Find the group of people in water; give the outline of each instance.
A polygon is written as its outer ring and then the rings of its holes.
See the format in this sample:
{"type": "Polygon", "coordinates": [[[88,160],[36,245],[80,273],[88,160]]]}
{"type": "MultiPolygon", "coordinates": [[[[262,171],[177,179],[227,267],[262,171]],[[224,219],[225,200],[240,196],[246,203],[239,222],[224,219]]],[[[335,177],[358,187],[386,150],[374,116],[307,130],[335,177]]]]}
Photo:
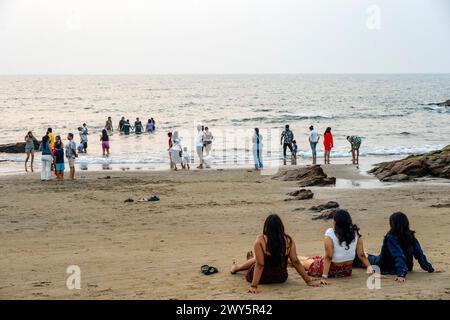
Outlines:
{"type": "MultiPolygon", "coordinates": [[[[129,119],[125,120],[123,116],[119,122],[118,129],[121,134],[130,135],[132,132],[138,135],[144,133],[144,132],[151,133],[155,132],[156,128],[154,118],[149,118],[144,128],[142,122],[138,116],[134,122],[134,126],[131,124],[129,119]]],[[[113,127],[111,117],[109,117],[105,127],[106,130],[113,132],[113,127]]]]}
{"type": "Polygon", "coordinates": [[[329,284],[328,279],[347,277],[351,276],[353,268],[366,268],[368,274],[372,274],[376,271],[372,266],[377,266],[382,274],[393,274],[396,282],[405,282],[407,273],[413,270],[413,258],[417,260],[421,268],[430,273],[443,271],[434,269],[424,254],[414,232],[410,227],[408,218],[403,212],[397,212],[391,215],[389,220],[390,228],[386,234],[379,255],[367,254],[364,249],[361,231],[352,221],[350,214],[346,210],[340,209],[335,212],[333,220],[333,226],[325,231],[324,243],[325,251],[323,256],[299,256],[294,239],[285,232],[284,226],[279,216],[275,214],[269,215],[265,221],[262,234],[258,235],[253,246],[253,251],[247,252],[246,261],[241,264],[233,263],[230,269],[231,274],[235,274],[240,271],[246,271],[246,279],[250,284],[249,292],[257,294],[258,284],[284,283],[288,277],[288,264],[294,268],[308,286],[317,286],[329,284]]]}
{"type": "MultiPolygon", "coordinates": [[[[281,134],[280,142],[283,152],[283,164],[287,165],[287,149],[289,149],[291,153],[291,165],[297,165],[297,154],[299,149],[297,142],[294,138],[294,134],[287,123],[284,130],[281,134]]],[[[260,170],[263,169],[263,137],[260,133],[259,128],[255,128],[253,138],[252,136],[253,151],[254,165],[256,170],[260,170]]],[[[308,141],[312,154],[312,163],[314,166],[317,162],[317,146],[320,140],[321,135],[315,130],[313,125],[309,126],[308,141]]],[[[323,135],[324,157],[324,164],[330,164],[330,157],[331,151],[334,146],[333,136],[331,132],[331,127],[327,127],[323,135]]],[[[346,138],[349,143],[350,143],[352,156],[352,164],[359,164],[359,151],[361,144],[361,137],[355,135],[351,135],[346,138]]]]}

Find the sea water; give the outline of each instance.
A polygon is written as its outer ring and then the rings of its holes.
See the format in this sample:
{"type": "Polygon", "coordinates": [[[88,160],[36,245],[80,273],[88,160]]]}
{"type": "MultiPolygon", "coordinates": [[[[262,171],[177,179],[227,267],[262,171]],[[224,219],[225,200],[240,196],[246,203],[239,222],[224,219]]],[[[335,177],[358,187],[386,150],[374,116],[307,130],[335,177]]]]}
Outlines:
{"type": "MultiPolygon", "coordinates": [[[[308,141],[308,129],[311,124],[322,134],[328,126],[332,128],[335,147],[332,153],[332,161],[348,162],[350,146],[346,140],[346,135],[358,135],[362,137],[361,156],[363,161],[368,162],[385,158],[397,158],[440,148],[450,143],[450,107],[432,106],[427,103],[444,101],[450,98],[450,74],[396,75],[358,75],[354,74],[330,75],[151,75],[79,76],[0,76],[0,144],[23,141],[25,134],[31,130],[39,140],[49,127],[67,143],[66,134],[73,131],[77,144],[80,139],[76,128],[86,123],[90,131],[88,153],[80,155],[77,164],[82,170],[127,170],[168,168],[167,132],[179,131],[182,146],[187,146],[195,166],[195,137],[197,124],[208,126],[215,137],[209,159],[213,167],[252,166],[251,138],[255,127],[259,128],[263,138],[263,156],[266,163],[278,163],[281,158],[280,134],[285,124],[289,124],[299,145],[299,164],[310,163],[310,153],[308,141]],[[156,120],[156,133],[125,136],[118,133],[117,126],[122,115],[132,123],[139,117],[144,126],[151,116],[156,120]],[[100,134],[109,115],[116,130],[110,138],[111,154],[108,158],[102,157],[100,134]]],[[[24,154],[0,154],[0,173],[23,172],[24,154]]],[[[323,147],[320,141],[318,148],[319,158],[323,153],[323,147]]],[[[37,152],[36,169],[41,164],[37,152]]]]}

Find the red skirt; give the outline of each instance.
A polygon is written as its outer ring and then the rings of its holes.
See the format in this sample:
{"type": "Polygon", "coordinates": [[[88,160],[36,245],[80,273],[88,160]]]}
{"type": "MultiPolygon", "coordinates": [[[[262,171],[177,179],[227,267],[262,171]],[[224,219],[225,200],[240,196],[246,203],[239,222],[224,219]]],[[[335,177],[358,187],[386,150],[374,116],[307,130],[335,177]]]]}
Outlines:
{"type": "MultiPolygon", "coordinates": [[[[308,270],[308,275],[318,277],[322,276],[323,272],[324,264],[324,257],[317,256],[315,257],[308,257],[308,259],[311,259],[315,261],[310,265],[310,266],[308,270]]],[[[330,277],[344,277],[351,276],[352,272],[352,265],[342,266],[337,266],[336,264],[332,263],[331,264],[330,269],[328,275],[330,277]]]]}

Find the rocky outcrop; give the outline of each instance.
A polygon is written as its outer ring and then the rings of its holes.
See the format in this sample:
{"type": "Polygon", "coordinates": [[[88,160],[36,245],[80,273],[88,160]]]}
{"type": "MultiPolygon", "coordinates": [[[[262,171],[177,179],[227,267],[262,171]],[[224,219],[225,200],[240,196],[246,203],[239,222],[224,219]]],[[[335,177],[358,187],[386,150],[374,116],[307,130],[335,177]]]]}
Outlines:
{"type": "Polygon", "coordinates": [[[287,195],[291,196],[292,198],[285,199],[285,201],[299,200],[303,200],[312,199],[314,195],[314,194],[311,190],[307,189],[301,189],[288,193],[287,195]]]}
{"type": "Polygon", "coordinates": [[[450,105],[450,99],[443,102],[439,103],[430,103],[427,105],[433,105],[442,106],[449,107],[450,105]]]}
{"type": "Polygon", "coordinates": [[[440,150],[435,151],[419,155],[412,155],[404,159],[390,162],[386,162],[375,165],[375,167],[369,171],[382,181],[391,182],[409,181],[417,178],[426,176],[444,178],[450,179],[450,144],[448,146],[440,150]]]}
{"type": "MultiPolygon", "coordinates": [[[[13,143],[0,145],[0,153],[24,153],[25,151],[25,142],[19,142],[17,143],[13,143]]],[[[35,149],[37,150],[39,147],[39,142],[37,141],[35,141],[35,149]]]]}
{"type": "Polygon", "coordinates": [[[337,202],[333,201],[332,201],[327,202],[327,203],[316,206],[311,207],[309,210],[313,211],[317,211],[320,212],[324,210],[331,209],[339,208],[339,204],[337,202]]]}
{"type": "Polygon", "coordinates": [[[321,219],[325,220],[329,220],[334,218],[334,215],[339,208],[334,208],[332,209],[327,209],[320,212],[320,214],[316,215],[313,218],[312,216],[312,220],[317,220],[321,219]]]}
{"type": "Polygon", "coordinates": [[[299,168],[286,170],[282,171],[272,178],[275,179],[285,181],[298,181],[300,187],[317,186],[335,185],[337,179],[333,177],[328,177],[320,166],[319,164],[314,166],[310,166],[299,168]]]}

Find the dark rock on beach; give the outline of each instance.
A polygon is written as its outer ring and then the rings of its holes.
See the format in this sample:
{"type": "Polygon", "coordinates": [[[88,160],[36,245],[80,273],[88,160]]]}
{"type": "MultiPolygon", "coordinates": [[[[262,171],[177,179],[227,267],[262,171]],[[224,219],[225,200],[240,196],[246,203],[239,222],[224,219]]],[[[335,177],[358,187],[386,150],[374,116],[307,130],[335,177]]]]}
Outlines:
{"type": "Polygon", "coordinates": [[[310,166],[299,168],[294,169],[290,169],[282,171],[272,178],[284,181],[298,181],[301,187],[315,186],[319,186],[334,185],[336,182],[336,178],[332,177],[328,177],[320,166],[321,165],[310,166]]]}
{"type": "Polygon", "coordinates": [[[450,105],[450,99],[443,102],[439,103],[430,103],[427,105],[431,105],[444,106],[449,107],[450,105]]]}
{"type": "Polygon", "coordinates": [[[337,202],[333,201],[330,201],[326,203],[321,205],[311,207],[309,210],[313,211],[317,211],[320,212],[324,210],[330,209],[334,209],[339,208],[339,204],[337,202]]]}
{"type": "Polygon", "coordinates": [[[334,218],[334,216],[335,212],[340,208],[333,208],[331,209],[327,209],[320,212],[320,214],[313,217],[312,220],[317,220],[321,219],[325,220],[329,220],[334,218]]]}
{"type": "Polygon", "coordinates": [[[312,199],[314,195],[314,194],[311,190],[307,189],[301,189],[286,194],[295,198],[287,199],[285,200],[303,200],[312,199]]]}
{"type": "Polygon", "coordinates": [[[418,155],[412,155],[400,160],[390,162],[386,162],[378,164],[368,172],[375,175],[380,181],[393,182],[410,181],[416,178],[424,177],[428,176],[432,177],[445,178],[450,179],[450,145],[449,145],[440,150],[418,155]]]}
{"type": "MultiPolygon", "coordinates": [[[[16,143],[4,144],[0,145],[0,153],[25,153],[25,142],[20,142],[16,143]]],[[[36,151],[39,147],[39,142],[37,141],[35,141],[35,149],[36,151]]]]}

